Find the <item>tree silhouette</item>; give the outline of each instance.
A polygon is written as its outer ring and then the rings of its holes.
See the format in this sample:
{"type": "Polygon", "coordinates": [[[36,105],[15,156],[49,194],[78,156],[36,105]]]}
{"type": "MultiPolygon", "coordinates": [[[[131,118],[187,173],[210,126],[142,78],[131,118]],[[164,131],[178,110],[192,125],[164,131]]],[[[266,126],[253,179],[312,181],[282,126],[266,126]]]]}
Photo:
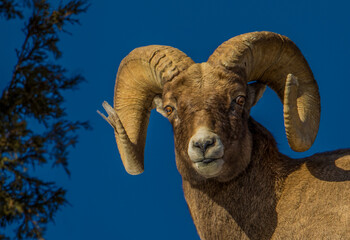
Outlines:
{"type": "Polygon", "coordinates": [[[65,26],[79,23],[77,16],[87,10],[88,4],[83,0],[72,0],[65,3],[61,2],[55,7],[48,0],[0,0],[0,16],[6,20],[17,19],[25,22],[23,30],[24,38],[22,46],[16,50],[17,60],[11,79],[1,94],[0,103],[0,239],[10,239],[11,235],[3,230],[14,229],[12,236],[18,239],[42,239],[48,222],[52,221],[57,210],[67,203],[65,196],[66,191],[53,182],[49,182],[35,176],[35,167],[50,164],[63,167],[68,175],[68,149],[77,142],[76,130],[82,128],[89,128],[89,124],[85,122],[67,120],[65,109],[61,106],[64,100],[62,94],[64,90],[75,89],[85,78],[81,75],[69,76],[67,70],[56,61],[62,54],[58,47],[59,34],[66,31],[65,26]]]}

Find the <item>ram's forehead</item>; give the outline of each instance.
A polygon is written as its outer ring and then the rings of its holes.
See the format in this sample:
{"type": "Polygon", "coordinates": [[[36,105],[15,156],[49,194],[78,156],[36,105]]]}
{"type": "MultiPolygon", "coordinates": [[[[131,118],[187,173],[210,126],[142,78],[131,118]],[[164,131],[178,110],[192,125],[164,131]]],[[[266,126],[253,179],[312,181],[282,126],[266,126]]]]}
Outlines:
{"type": "Polygon", "coordinates": [[[238,76],[226,73],[221,69],[213,67],[207,63],[202,63],[200,64],[194,64],[177,78],[171,82],[167,83],[164,90],[166,98],[175,98],[179,101],[181,97],[182,98],[190,99],[188,98],[200,99],[215,95],[228,96],[233,94],[238,91],[242,92],[246,92],[246,83],[243,79],[238,76]]]}

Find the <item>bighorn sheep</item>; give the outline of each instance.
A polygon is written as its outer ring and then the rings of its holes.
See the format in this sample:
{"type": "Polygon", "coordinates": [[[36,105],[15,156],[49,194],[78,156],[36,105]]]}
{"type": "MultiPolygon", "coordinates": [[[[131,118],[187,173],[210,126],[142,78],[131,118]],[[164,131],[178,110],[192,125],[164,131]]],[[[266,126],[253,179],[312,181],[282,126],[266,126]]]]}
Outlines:
{"type": "Polygon", "coordinates": [[[302,159],[292,159],[279,152],[274,139],[268,131],[249,116],[250,109],[261,97],[267,85],[275,91],[283,103],[285,128],[290,147],[295,151],[306,151],[313,143],[318,132],[320,113],[320,101],[317,84],[307,62],[295,44],[285,36],[269,32],[252,32],[235,37],[220,45],[205,63],[197,64],[179,50],[171,47],[154,45],[135,49],[121,62],[116,79],[113,109],[106,101],[103,105],[109,116],[102,115],[114,129],[118,148],[126,171],[131,174],[139,174],[143,172],[143,158],[147,127],[151,109],[155,108],[171,122],[174,131],[176,160],[177,167],[182,177],[184,194],[199,235],[201,239],[344,239],[350,236],[350,149],[318,154],[302,159]]]}

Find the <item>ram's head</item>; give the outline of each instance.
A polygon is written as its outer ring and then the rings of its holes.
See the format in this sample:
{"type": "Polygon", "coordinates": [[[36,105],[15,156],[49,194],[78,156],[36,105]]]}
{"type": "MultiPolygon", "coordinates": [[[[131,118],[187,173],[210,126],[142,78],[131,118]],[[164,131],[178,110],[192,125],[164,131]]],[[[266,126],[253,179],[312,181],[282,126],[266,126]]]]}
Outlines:
{"type": "Polygon", "coordinates": [[[225,181],[235,176],[245,168],[249,162],[252,149],[252,138],[248,125],[250,108],[258,101],[267,85],[277,93],[283,104],[286,134],[291,148],[296,151],[306,151],[312,144],[318,131],[320,111],[318,88],[308,64],[295,44],[286,37],[270,32],[255,32],[237,36],[224,43],[214,52],[206,63],[196,64],[182,52],[172,47],[160,46],[148,46],[133,50],[120,64],[115,85],[114,108],[110,107],[105,101],[104,106],[109,115],[106,119],[114,128],[119,151],[126,170],[131,174],[143,173],[143,156],[148,122],[151,109],[155,108],[173,124],[177,164],[181,174],[197,178],[216,178],[221,181],[225,181]]]}

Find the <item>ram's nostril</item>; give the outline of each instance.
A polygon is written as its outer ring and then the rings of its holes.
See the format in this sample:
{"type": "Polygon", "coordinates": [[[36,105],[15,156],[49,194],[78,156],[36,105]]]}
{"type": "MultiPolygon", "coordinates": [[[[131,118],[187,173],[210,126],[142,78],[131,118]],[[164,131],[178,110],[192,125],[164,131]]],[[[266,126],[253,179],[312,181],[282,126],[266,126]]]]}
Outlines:
{"type": "Polygon", "coordinates": [[[211,139],[209,139],[205,141],[204,146],[205,149],[209,147],[215,143],[215,139],[213,138],[211,139]]]}
{"type": "Polygon", "coordinates": [[[201,139],[197,141],[195,141],[193,142],[193,146],[197,148],[200,148],[203,153],[205,153],[207,149],[213,145],[214,145],[215,141],[215,138],[210,138],[208,139],[201,139]]]}

